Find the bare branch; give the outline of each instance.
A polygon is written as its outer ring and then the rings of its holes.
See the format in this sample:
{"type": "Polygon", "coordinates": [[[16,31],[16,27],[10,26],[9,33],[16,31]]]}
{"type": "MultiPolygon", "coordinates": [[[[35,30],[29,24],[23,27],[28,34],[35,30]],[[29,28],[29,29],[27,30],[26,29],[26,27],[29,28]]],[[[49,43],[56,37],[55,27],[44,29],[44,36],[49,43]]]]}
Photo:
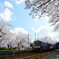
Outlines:
{"type": "Polygon", "coordinates": [[[51,1],[52,0],[48,0],[48,1],[44,3],[37,7],[38,8],[43,6],[44,5],[45,5],[51,1]]]}

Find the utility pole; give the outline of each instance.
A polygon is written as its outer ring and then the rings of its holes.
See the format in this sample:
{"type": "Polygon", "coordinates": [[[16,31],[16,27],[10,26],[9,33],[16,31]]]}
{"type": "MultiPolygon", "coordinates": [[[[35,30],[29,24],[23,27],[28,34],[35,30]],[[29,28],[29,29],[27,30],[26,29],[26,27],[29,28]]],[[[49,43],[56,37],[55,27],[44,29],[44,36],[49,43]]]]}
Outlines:
{"type": "Polygon", "coordinates": [[[35,34],[35,42],[36,40],[36,32],[35,34]]]}

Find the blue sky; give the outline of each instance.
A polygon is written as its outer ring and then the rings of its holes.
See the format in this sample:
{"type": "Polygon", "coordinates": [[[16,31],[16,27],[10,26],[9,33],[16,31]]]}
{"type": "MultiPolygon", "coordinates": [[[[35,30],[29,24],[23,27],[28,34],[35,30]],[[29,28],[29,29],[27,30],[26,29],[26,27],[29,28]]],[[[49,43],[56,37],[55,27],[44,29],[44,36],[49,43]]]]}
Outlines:
{"type": "Polygon", "coordinates": [[[57,34],[58,34],[59,34],[59,33],[53,31],[53,29],[52,31],[53,27],[51,27],[49,23],[46,21],[48,18],[48,17],[43,18],[39,19],[35,18],[37,19],[33,19],[31,15],[30,17],[29,14],[30,10],[26,10],[24,9],[25,7],[24,0],[19,0],[21,1],[17,0],[0,0],[0,19],[3,19],[4,21],[9,23],[13,25],[12,30],[16,32],[20,32],[19,31],[24,33],[28,33],[33,37],[34,37],[36,32],[38,38],[39,37],[43,37],[49,35],[47,36],[51,36],[52,33],[52,35],[55,34],[55,35],[53,37],[57,35],[58,36],[57,34]],[[56,34],[54,33],[58,33],[56,34]]]}

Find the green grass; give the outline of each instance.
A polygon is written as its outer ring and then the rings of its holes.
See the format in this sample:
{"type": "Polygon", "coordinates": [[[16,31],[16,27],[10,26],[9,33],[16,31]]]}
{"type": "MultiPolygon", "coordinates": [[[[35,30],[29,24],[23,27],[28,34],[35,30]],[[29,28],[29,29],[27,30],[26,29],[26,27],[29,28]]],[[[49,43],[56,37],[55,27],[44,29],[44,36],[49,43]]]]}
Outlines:
{"type": "Polygon", "coordinates": [[[54,59],[54,57],[49,58],[52,59],[54,59]]]}

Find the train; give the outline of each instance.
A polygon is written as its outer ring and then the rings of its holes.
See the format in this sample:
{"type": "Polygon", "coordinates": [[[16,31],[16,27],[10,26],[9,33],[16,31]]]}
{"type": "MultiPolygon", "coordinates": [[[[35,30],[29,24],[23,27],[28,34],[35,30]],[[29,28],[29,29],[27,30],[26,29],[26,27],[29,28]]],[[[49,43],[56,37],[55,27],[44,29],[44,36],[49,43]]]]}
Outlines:
{"type": "Polygon", "coordinates": [[[42,51],[48,51],[55,50],[55,44],[51,44],[46,42],[44,42],[37,40],[38,41],[34,41],[32,46],[31,46],[34,51],[38,50],[37,51],[39,50],[42,51]]]}

